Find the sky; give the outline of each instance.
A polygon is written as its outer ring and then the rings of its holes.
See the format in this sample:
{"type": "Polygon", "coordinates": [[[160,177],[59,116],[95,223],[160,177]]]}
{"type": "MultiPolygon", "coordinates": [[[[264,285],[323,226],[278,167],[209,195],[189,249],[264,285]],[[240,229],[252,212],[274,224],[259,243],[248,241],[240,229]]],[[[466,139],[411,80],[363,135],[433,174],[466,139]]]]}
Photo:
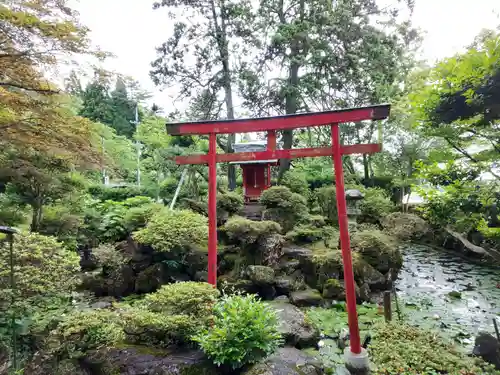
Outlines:
{"type": "MultiPolygon", "coordinates": [[[[150,64],[156,57],[155,48],[168,38],[171,33],[173,24],[169,17],[165,8],[157,10],[152,9],[153,0],[73,0],[72,4],[79,12],[82,23],[90,28],[93,43],[105,50],[113,53],[116,57],[106,62],[104,67],[132,77],[139,81],[142,87],[153,94],[151,101],[164,108],[167,113],[173,110],[173,100],[175,93],[167,90],[163,91],[153,85],[149,77],[150,64]]],[[[414,24],[425,32],[422,50],[423,57],[431,62],[459,52],[484,28],[496,28],[500,23],[500,0],[415,0],[414,24]]]]}

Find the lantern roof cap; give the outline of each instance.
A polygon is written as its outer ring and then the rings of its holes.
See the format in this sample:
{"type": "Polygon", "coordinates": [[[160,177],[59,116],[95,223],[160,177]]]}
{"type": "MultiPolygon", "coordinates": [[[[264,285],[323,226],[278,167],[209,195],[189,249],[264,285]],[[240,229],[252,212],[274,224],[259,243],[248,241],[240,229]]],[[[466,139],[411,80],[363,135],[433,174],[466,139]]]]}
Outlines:
{"type": "Polygon", "coordinates": [[[345,194],[346,200],[351,200],[351,201],[364,199],[365,195],[360,190],[356,189],[349,189],[345,191],[345,194]]]}

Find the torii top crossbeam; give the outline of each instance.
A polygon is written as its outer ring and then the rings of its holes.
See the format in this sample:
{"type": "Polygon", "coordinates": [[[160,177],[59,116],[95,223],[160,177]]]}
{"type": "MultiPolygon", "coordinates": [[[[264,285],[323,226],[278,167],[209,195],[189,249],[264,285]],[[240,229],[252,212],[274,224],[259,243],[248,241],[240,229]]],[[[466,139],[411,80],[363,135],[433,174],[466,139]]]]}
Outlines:
{"type": "Polygon", "coordinates": [[[389,104],[371,106],[328,111],[308,113],[303,113],[269,117],[253,118],[230,120],[220,120],[191,122],[167,123],[167,133],[171,135],[200,135],[213,133],[218,134],[257,132],[272,130],[276,131],[318,126],[366,120],[382,120],[389,116],[390,108],[389,104]]]}
{"type": "Polygon", "coordinates": [[[216,121],[207,121],[167,124],[167,132],[171,135],[198,135],[209,134],[209,151],[207,155],[178,156],[175,161],[179,164],[208,164],[209,169],[208,214],[209,218],[208,261],[208,282],[215,286],[217,278],[217,223],[216,216],[217,172],[216,163],[221,162],[256,161],[263,160],[323,156],[331,156],[334,162],[335,180],[340,238],[342,253],[347,306],[350,334],[350,349],[352,353],[359,354],[362,350],[360,340],[357,314],[356,309],[356,296],[348,227],[343,174],[342,155],[358,153],[362,154],[380,152],[381,144],[340,145],[339,123],[354,122],[366,120],[380,120],[389,117],[390,104],[379,105],[357,108],[311,113],[305,113],[272,117],[216,121]],[[289,130],[299,128],[320,126],[331,125],[332,147],[285,150],[276,150],[276,131],[289,130]],[[216,134],[259,132],[267,131],[267,147],[266,151],[225,154],[217,154],[216,143],[216,134]]]}

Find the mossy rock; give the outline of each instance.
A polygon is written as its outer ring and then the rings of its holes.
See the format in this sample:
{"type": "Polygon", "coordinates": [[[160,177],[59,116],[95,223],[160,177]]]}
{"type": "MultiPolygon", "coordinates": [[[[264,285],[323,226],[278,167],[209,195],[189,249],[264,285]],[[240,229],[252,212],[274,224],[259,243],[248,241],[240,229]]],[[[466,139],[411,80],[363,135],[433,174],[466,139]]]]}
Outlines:
{"type": "Polygon", "coordinates": [[[257,285],[260,286],[264,286],[274,284],[275,278],[275,273],[273,269],[269,267],[265,266],[252,265],[248,267],[246,272],[249,279],[257,285]]]}
{"type": "Polygon", "coordinates": [[[117,348],[103,349],[98,352],[94,353],[87,358],[87,362],[94,364],[94,367],[99,367],[101,374],[105,375],[128,374],[151,374],[174,375],[218,375],[217,368],[199,351],[194,350],[180,351],[166,351],[140,346],[128,346],[121,348],[117,348]]]}
{"type": "Polygon", "coordinates": [[[323,304],[323,299],[321,294],[318,290],[314,289],[305,289],[307,290],[296,291],[291,293],[290,298],[291,302],[295,305],[299,307],[315,306],[319,306],[323,304]]]}
{"type": "Polygon", "coordinates": [[[363,231],[358,231],[352,234],[351,239],[351,246],[352,250],[358,252],[364,260],[378,271],[385,274],[391,269],[399,270],[402,266],[403,262],[403,258],[401,253],[398,248],[395,238],[388,235],[378,230],[367,230],[363,231]]]}
{"type": "Polygon", "coordinates": [[[148,293],[156,291],[160,286],[163,282],[162,272],[162,268],[161,264],[156,264],[149,267],[145,270],[139,273],[136,278],[135,283],[135,293],[148,293]]]}
{"type": "Polygon", "coordinates": [[[301,272],[304,273],[307,284],[314,288],[322,290],[325,282],[329,279],[339,279],[343,277],[343,264],[341,252],[339,249],[334,249],[326,247],[323,243],[315,243],[308,247],[313,251],[307,256],[300,257],[301,272]]]}
{"type": "Polygon", "coordinates": [[[418,216],[413,214],[397,212],[394,212],[384,217],[381,221],[382,226],[387,233],[403,241],[418,241],[424,239],[432,234],[430,226],[425,220],[418,216]]]}
{"type": "Polygon", "coordinates": [[[323,287],[322,297],[327,299],[344,300],[345,298],[345,288],[343,284],[337,279],[328,279],[325,283],[323,287]]]}

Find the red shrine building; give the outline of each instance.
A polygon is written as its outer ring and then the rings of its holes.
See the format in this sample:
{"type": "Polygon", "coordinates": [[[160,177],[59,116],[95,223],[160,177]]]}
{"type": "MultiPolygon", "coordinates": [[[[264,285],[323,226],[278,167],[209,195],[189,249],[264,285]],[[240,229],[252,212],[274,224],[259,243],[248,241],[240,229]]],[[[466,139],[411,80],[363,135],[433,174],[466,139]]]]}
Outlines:
{"type": "MultiPolygon", "coordinates": [[[[258,201],[263,191],[271,187],[271,166],[274,166],[278,164],[278,159],[271,159],[267,160],[255,160],[230,162],[230,164],[237,164],[241,166],[242,170],[244,199],[246,203],[258,201]]],[[[235,153],[267,151],[267,141],[250,141],[243,143],[236,143],[233,147],[235,153]]]]}

